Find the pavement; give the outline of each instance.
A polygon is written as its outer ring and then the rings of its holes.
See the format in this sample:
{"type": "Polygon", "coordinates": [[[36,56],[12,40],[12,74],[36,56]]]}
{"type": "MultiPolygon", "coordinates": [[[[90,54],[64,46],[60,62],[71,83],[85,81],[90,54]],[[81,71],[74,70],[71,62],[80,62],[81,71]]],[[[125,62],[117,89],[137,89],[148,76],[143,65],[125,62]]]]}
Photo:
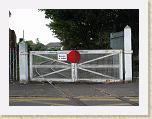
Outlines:
{"type": "Polygon", "coordinates": [[[138,82],[130,83],[80,83],[50,83],[52,84],[45,82],[41,83],[35,82],[30,82],[27,84],[21,84],[18,82],[14,82],[9,84],[9,105],[12,106],[138,106],[139,104],[139,84],[138,82]]]}

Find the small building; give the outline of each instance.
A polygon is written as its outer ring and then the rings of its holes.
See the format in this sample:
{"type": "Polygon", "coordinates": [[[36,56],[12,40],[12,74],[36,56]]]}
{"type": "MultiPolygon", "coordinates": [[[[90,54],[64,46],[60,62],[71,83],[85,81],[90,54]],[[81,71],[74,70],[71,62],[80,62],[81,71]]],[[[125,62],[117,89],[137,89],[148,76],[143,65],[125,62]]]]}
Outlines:
{"type": "Polygon", "coordinates": [[[12,81],[16,80],[17,76],[16,72],[17,62],[17,47],[16,38],[16,34],[14,30],[9,29],[9,77],[10,81],[12,81]]]}
{"type": "Polygon", "coordinates": [[[48,51],[49,50],[62,50],[62,46],[63,47],[61,43],[59,42],[53,42],[49,43],[46,45],[48,51]]]}
{"type": "Polygon", "coordinates": [[[9,29],[9,48],[14,49],[12,48],[16,48],[16,35],[14,30],[9,29]]]}

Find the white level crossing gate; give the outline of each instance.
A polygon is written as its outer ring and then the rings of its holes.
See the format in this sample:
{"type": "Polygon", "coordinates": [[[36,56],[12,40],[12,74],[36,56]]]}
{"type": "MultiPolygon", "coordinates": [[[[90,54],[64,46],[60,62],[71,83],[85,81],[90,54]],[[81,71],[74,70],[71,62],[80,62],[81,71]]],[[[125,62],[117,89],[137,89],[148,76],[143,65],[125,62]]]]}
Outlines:
{"type": "Polygon", "coordinates": [[[109,80],[118,81],[123,80],[123,57],[122,50],[78,50],[80,54],[80,62],[78,63],[71,63],[67,61],[67,57],[66,57],[70,51],[31,51],[30,54],[30,80],[33,81],[50,81],[71,82],[83,81],[98,82],[103,82],[109,80]]]}

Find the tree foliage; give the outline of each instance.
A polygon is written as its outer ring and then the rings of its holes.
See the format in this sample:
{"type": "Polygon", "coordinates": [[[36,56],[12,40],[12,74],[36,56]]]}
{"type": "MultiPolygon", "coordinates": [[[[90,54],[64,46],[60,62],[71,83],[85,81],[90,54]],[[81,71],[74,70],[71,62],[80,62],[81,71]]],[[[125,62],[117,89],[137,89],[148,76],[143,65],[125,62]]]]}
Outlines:
{"type": "Polygon", "coordinates": [[[31,40],[26,41],[26,42],[28,46],[28,51],[42,51],[46,50],[46,46],[44,44],[40,43],[39,39],[37,37],[36,42],[37,43],[33,43],[33,41],[31,40]]]}
{"type": "Polygon", "coordinates": [[[138,44],[139,26],[139,11],[135,9],[124,9],[126,10],[120,9],[71,9],[44,9],[41,11],[45,11],[46,18],[50,19],[50,22],[47,26],[52,30],[54,34],[61,42],[65,49],[96,49],[109,48],[109,38],[108,34],[111,32],[114,32],[123,30],[126,25],[127,25],[131,26],[133,34],[134,39],[136,39],[134,43],[138,44]]]}

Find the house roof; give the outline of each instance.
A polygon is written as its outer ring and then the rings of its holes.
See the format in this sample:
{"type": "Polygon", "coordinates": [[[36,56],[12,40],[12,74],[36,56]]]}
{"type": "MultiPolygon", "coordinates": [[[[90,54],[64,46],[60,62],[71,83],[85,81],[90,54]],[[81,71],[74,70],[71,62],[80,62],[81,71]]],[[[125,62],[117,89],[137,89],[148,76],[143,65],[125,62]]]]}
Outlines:
{"type": "Polygon", "coordinates": [[[60,42],[52,42],[50,43],[49,43],[45,46],[50,47],[62,47],[62,46],[60,42]]]}

